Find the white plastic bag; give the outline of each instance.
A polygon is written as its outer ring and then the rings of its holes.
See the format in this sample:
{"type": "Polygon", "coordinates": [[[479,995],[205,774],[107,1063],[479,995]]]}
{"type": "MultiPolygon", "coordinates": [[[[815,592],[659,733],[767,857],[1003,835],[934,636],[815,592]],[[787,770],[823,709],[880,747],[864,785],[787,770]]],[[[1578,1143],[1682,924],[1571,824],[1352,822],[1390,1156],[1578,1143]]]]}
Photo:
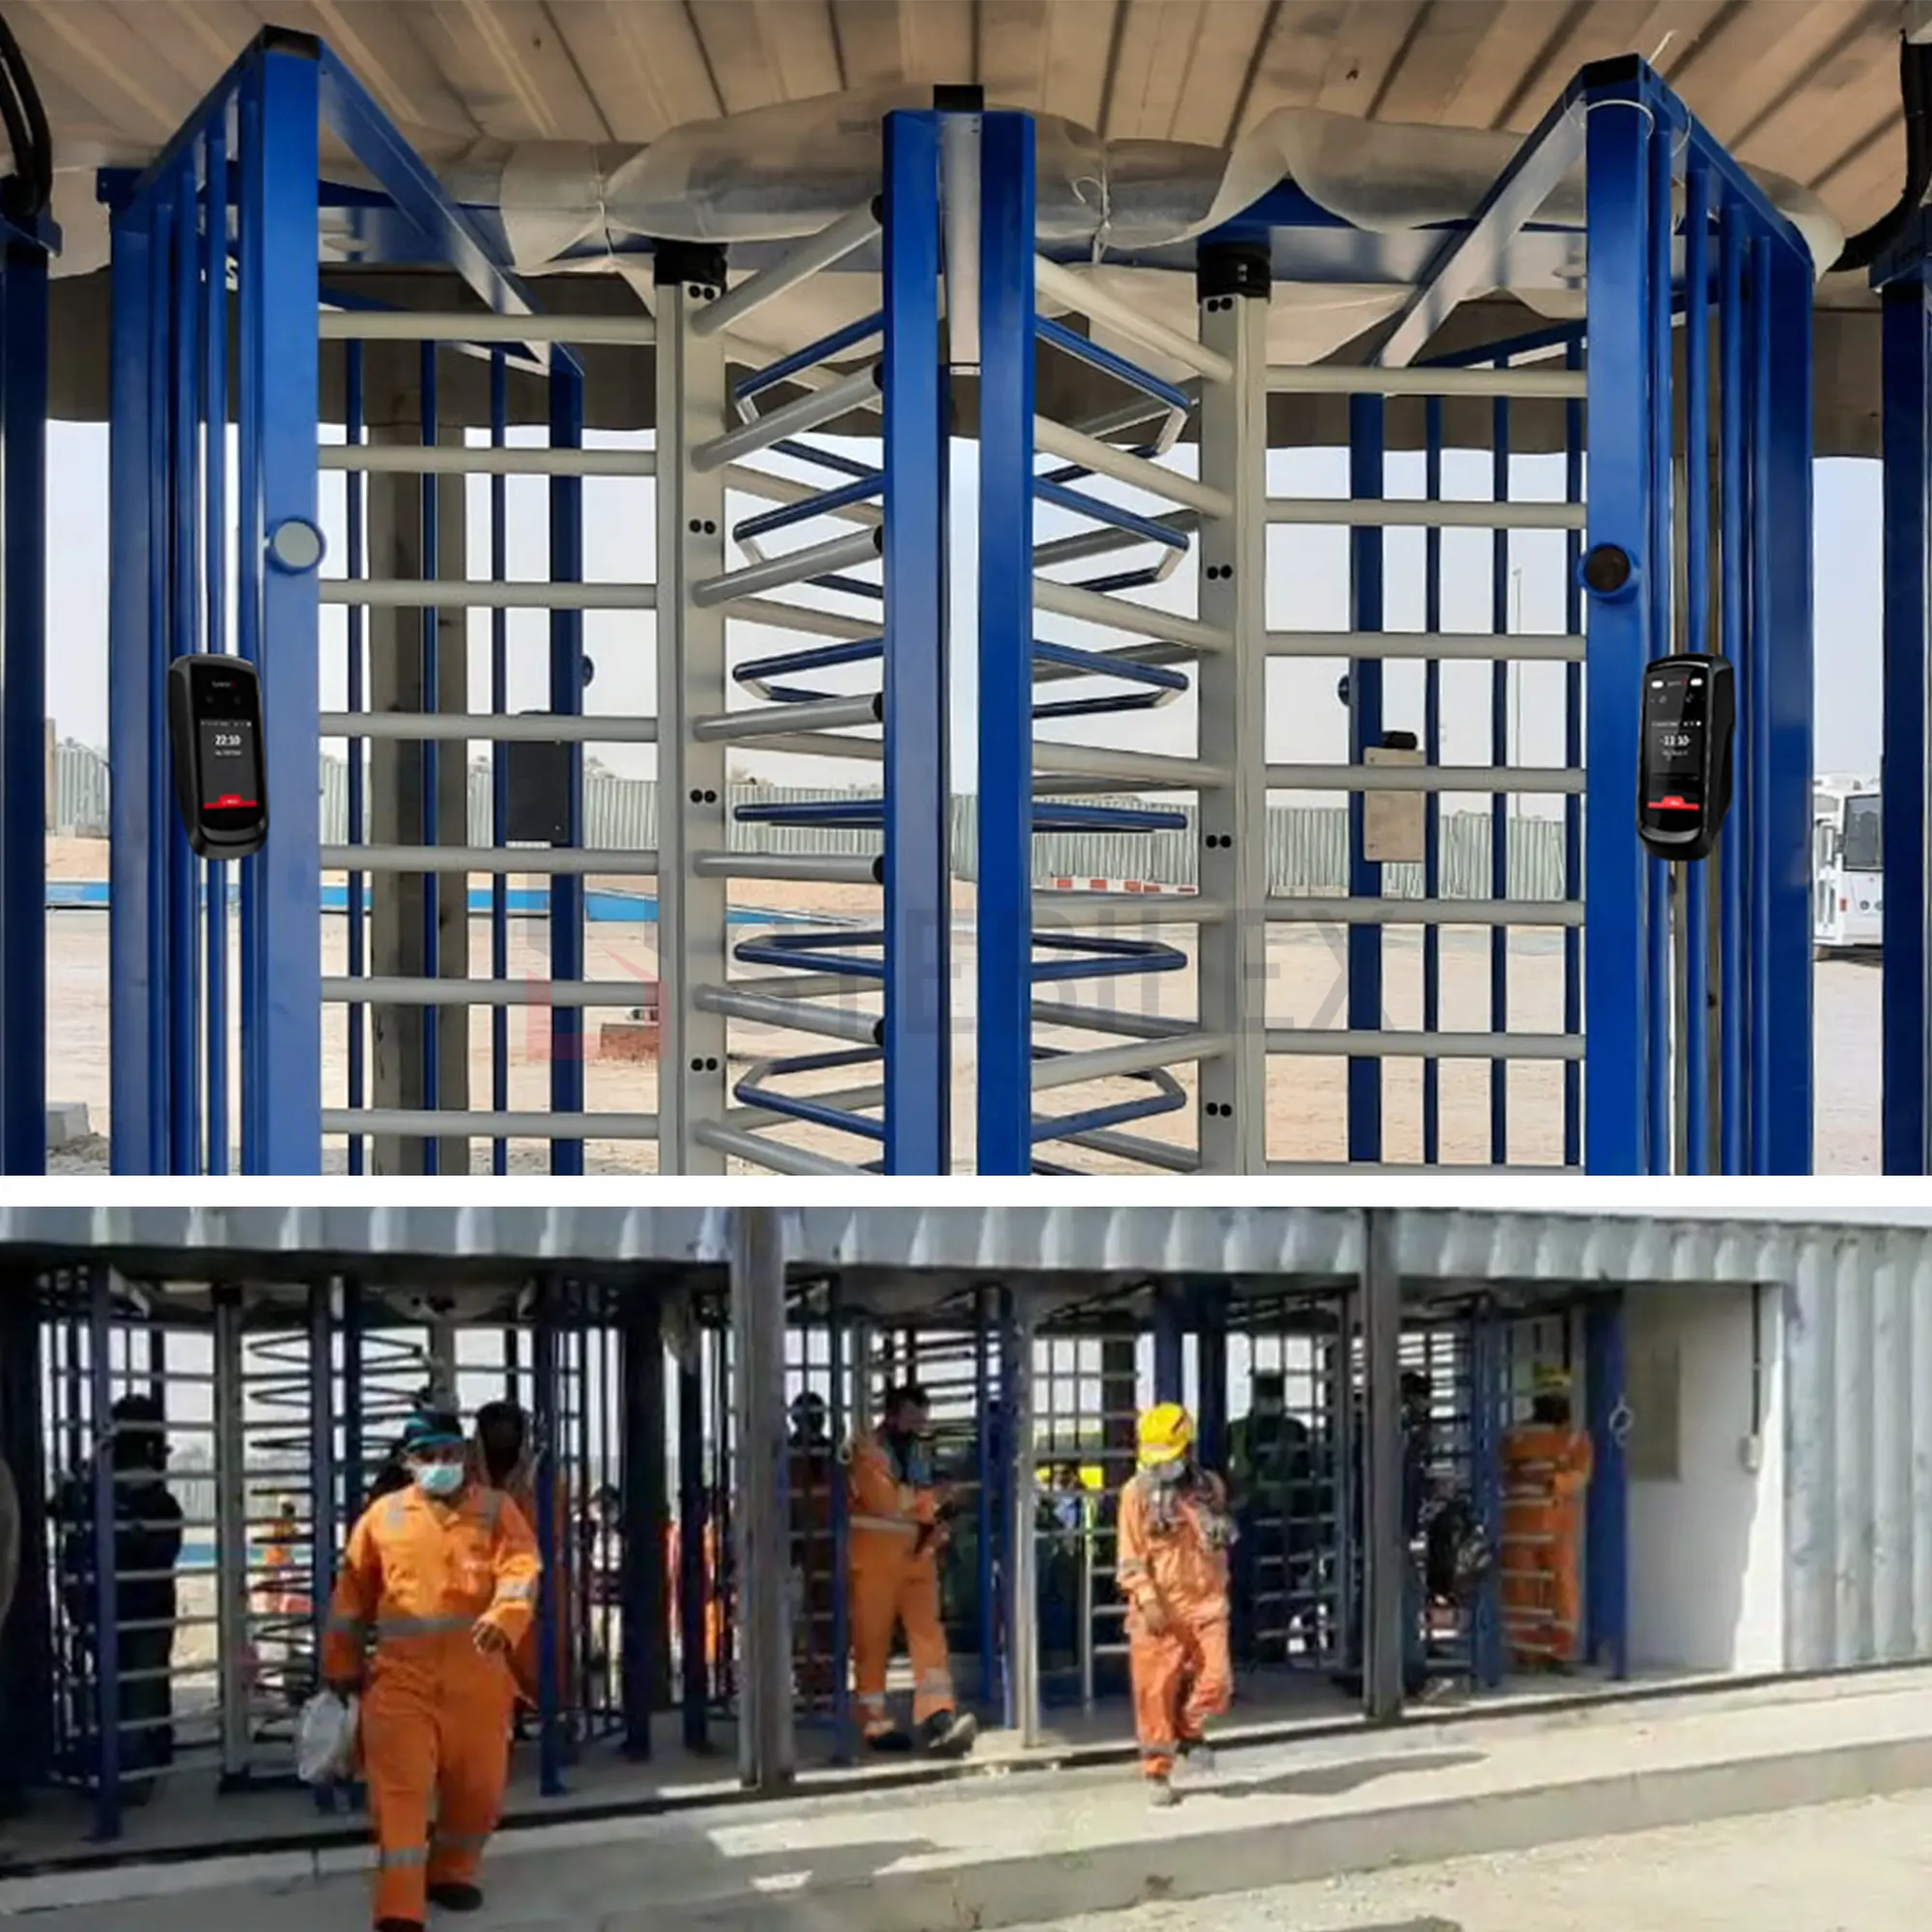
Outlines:
{"type": "Polygon", "coordinates": [[[346,1701],[330,1690],[323,1690],[310,1698],[301,1708],[296,1735],[297,1773],[302,1783],[323,1787],[350,1776],[355,1769],[359,1719],[359,1700],[352,1695],[346,1701]]]}

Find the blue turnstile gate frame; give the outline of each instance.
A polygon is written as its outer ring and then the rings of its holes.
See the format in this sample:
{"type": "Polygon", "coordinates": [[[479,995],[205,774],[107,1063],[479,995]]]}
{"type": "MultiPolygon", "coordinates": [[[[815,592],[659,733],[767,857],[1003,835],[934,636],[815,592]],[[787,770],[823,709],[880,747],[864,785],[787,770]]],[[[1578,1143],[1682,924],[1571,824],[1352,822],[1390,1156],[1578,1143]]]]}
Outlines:
{"type": "MultiPolygon", "coordinates": [[[[1070,1143],[1171,1169],[1277,1170],[1264,1146],[1268,1053],[1348,1057],[1348,1163],[1380,1166],[1385,1061],[1490,1062],[1492,1166],[1511,1166],[1505,1101],[1511,1062],[1581,1061],[1581,1086],[1565,1067],[1563,1162],[1604,1174],[1810,1171],[1811,255],[1803,237],[1644,62],[1632,56],[1584,68],[1467,220],[1449,229],[1369,370],[1264,370],[1256,332],[1270,266],[1255,221],[1202,238],[1199,339],[1144,319],[1034,252],[1029,125],[1022,116],[986,116],[982,168],[979,1140],[980,1172],[1036,1171],[1042,1142],[1070,1143]],[[1571,591],[1571,638],[1510,641],[1500,567],[1496,635],[1396,637],[1383,618],[1381,524],[1494,527],[1535,527],[1571,529],[1571,573],[1596,544],[1616,544],[1635,564],[1625,595],[1571,591]],[[1573,409],[1571,505],[1507,505],[1507,402],[1498,401],[1498,514],[1461,505],[1380,502],[1385,398],[1450,394],[1578,396],[1591,419],[1578,475],[1573,409]],[[1740,689],[1735,806],[1713,860],[1674,868],[1646,857],[1634,829],[1642,667],[1658,655],[1708,649],[1734,661],[1740,689]],[[1036,893],[1031,839],[1055,821],[1037,792],[1100,782],[1199,794],[1200,897],[1152,902],[1036,893]],[[1029,379],[1037,335],[1065,349],[1068,332],[1037,312],[1048,296],[1138,343],[1151,367],[1113,355],[1107,366],[1156,409],[1176,365],[1191,369],[1202,411],[1200,482],[1035,416],[1029,379]],[[1136,641],[1090,654],[1086,671],[1191,681],[1200,706],[1200,756],[1186,760],[1037,741],[1037,683],[1062,671],[1033,629],[1042,612],[1105,626],[1136,641]],[[1081,584],[1040,577],[1030,503],[1094,469],[1189,507],[1152,518],[1085,498],[1080,513],[1151,543],[1200,533],[1200,617],[1129,605],[1126,576],[1081,584]],[[1433,866],[1422,903],[1391,904],[1364,834],[1368,792],[1492,793],[1495,898],[1440,902],[1433,866]],[[1422,772],[1382,766],[1381,662],[1396,657],[1496,663],[1496,759],[1488,768],[1440,765],[1432,725],[1422,772]],[[1418,360],[1458,304],[1511,283],[1511,257],[1568,225],[1587,275],[1583,323],[1489,349],[1494,372],[1418,360]],[[1387,925],[1492,927],[1491,1032],[1447,1034],[1429,990],[1421,1032],[1391,1031],[1382,1018],[1383,938],[1387,925]],[[1351,389],[1351,504],[1266,497],[1256,407],[1265,389],[1351,389]],[[1350,762],[1328,768],[1263,763],[1260,690],[1242,667],[1321,653],[1349,661],[1350,762]],[[1259,534],[1287,522],[1351,526],[1353,629],[1326,635],[1265,630],[1259,534]],[[1269,789],[1350,793],[1350,896],[1329,902],[1269,896],[1261,846],[1269,789]],[[1272,1029],[1261,1008],[1265,925],[1323,921],[1348,927],[1346,1027],[1272,1029]],[[1571,662],[1568,769],[1510,769],[1503,660],[1534,657],[1571,662]],[[1565,900],[1510,897],[1505,796],[1521,790],[1571,794],[1565,900]],[[1565,1028],[1558,1035],[1511,1032],[1505,938],[1511,925],[1566,927],[1565,1028]],[[1041,980],[1172,973],[1194,966],[1196,1018],[1036,1001],[1041,980]],[[1037,1090],[1127,1078],[1143,1091],[1050,1117],[1035,1109],[1037,1090]],[[1121,1133],[1123,1123],[1181,1108],[1195,1099],[1195,1148],[1121,1133]],[[1036,1038],[1041,1024],[1122,1036],[1122,1044],[1075,1053],[1036,1038]],[[1543,211],[1580,166],[1586,182],[1582,223],[1543,211]],[[1520,366],[1568,343],[1572,376],[1520,366]],[[1087,468],[1037,475],[1041,451],[1087,468]],[[1198,1065],[1196,1097],[1175,1085],[1174,1068],[1198,1065]],[[1142,936],[1082,937],[1108,923],[1142,936]]],[[[1152,808],[1111,819],[1118,830],[1153,829],[1152,808]]],[[[1424,1164],[1436,1161],[1425,1098],[1424,1164]]]]}

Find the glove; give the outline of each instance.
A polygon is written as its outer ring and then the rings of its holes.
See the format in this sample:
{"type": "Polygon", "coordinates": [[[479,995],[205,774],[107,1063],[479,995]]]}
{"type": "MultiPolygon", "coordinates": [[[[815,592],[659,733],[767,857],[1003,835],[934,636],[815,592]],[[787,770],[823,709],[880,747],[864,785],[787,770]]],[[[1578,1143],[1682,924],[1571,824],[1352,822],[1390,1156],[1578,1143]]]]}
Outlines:
{"type": "Polygon", "coordinates": [[[505,1656],[512,1648],[510,1641],[497,1624],[480,1619],[472,1628],[472,1642],[479,1652],[487,1656],[505,1656]]]}
{"type": "Polygon", "coordinates": [[[1149,1597],[1135,1606],[1143,1629],[1149,1635],[1157,1636],[1165,1634],[1169,1627],[1170,1620],[1165,1606],[1157,1597],[1149,1597]]]}

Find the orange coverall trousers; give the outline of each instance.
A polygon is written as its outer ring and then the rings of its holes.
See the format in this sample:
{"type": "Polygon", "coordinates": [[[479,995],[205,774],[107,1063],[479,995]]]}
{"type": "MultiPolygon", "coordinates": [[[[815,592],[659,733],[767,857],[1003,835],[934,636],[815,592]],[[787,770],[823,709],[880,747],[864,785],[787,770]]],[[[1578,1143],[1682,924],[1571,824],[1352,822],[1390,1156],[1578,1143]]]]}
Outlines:
{"type": "Polygon", "coordinates": [[[354,1531],[334,1591],[325,1640],[324,1675],[333,1685],[361,1681],[371,1641],[361,1711],[361,1747],[378,1851],[373,1906],[374,1919],[424,1923],[430,1886],[472,1882],[502,1807],[515,1686],[507,1658],[476,1649],[476,1625],[491,1623],[513,1647],[528,1629],[540,1568],[534,1538],[516,1506],[496,1492],[469,1489],[447,1504],[410,1490],[384,1497],[366,1512],[354,1531]]]}
{"type": "Polygon", "coordinates": [[[1593,1449],[1587,1433],[1531,1424],[1509,1432],[1503,1442],[1503,1496],[1499,1591],[1506,1644],[1513,1663],[1526,1669],[1574,1658],[1581,1617],[1580,1559],[1584,1493],[1592,1472],[1593,1449]]]}

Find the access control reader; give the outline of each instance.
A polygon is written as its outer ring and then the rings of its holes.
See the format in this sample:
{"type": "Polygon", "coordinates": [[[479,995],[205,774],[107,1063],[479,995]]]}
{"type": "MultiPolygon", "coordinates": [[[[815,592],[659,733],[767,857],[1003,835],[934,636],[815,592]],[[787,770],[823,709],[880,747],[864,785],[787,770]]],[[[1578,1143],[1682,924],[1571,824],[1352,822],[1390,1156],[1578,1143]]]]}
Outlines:
{"type": "Polygon", "coordinates": [[[1731,801],[1733,741],[1736,716],[1733,669],[1728,660],[1714,656],[1686,654],[1656,659],[1644,671],[1636,828],[1643,845],[1656,856],[1676,862],[1703,859],[1713,850],[1731,801]]]}
{"type": "Polygon", "coordinates": [[[168,670],[168,717],[177,800],[193,852],[218,861],[244,858],[262,849],[268,829],[259,680],[255,666],[237,656],[197,654],[175,658],[168,670]]]}

